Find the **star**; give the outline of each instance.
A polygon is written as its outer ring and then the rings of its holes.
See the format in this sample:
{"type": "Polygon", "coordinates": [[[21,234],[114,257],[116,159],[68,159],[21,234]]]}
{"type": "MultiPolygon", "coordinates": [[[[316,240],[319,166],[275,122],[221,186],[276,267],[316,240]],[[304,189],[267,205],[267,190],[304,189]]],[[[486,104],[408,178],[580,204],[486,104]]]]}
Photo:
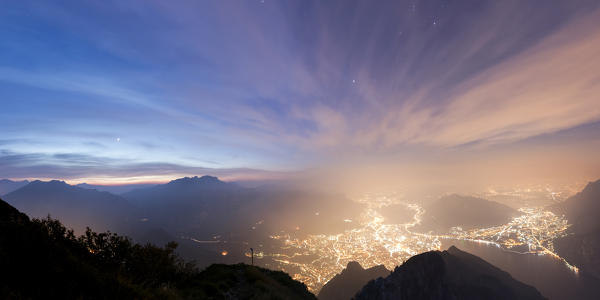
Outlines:
{"type": "Polygon", "coordinates": [[[120,140],[120,137],[117,137],[116,141],[119,142],[120,142],[121,138],[120,140]]]}

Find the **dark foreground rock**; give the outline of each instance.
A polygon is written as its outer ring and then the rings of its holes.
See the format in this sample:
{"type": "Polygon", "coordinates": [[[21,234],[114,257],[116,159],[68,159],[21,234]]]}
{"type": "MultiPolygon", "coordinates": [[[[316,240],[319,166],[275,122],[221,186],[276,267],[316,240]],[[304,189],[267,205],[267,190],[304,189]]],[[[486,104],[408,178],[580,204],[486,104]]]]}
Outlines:
{"type": "Polygon", "coordinates": [[[535,288],[522,283],[514,279],[507,273],[479,258],[456,248],[452,246],[446,251],[431,251],[413,257],[400,266],[396,268],[390,276],[369,282],[354,298],[358,300],[369,299],[409,299],[413,300],[424,299],[432,300],[437,299],[453,300],[464,299],[545,299],[535,288]]]}
{"type": "Polygon", "coordinates": [[[371,280],[390,275],[390,271],[382,265],[376,266],[366,269],[365,269],[357,262],[352,261],[348,263],[346,268],[339,274],[338,274],[325,284],[317,296],[321,300],[346,300],[350,299],[367,283],[371,280]]]}
{"type": "Polygon", "coordinates": [[[191,264],[185,262],[174,253],[177,243],[169,243],[163,248],[149,244],[143,245],[136,244],[126,237],[110,233],[96,233],[90,230],[80,237],[76,237],[72,230],[67,230],[59,221],[50,219],[32,219],[0,199],[0,299],[317,299],[302,283],[295,281],[285,273],[242,264],[232,265],[213,265],[200,272],[191,264]]]}

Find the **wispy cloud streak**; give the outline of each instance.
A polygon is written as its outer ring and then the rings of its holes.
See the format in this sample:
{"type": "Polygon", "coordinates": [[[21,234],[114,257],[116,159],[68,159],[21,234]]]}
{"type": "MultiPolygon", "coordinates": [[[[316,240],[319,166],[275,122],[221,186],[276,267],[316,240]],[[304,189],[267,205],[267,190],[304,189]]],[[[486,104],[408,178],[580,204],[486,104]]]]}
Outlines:
{"type": "MultiPolygon", "coordinates": [[[[191,1],[169,6],[162,1],[81,3],[76,1],[63,6],[18,2],[0,12],[0,48],[0,121],[3,171],[6,177],[30,176],[37,170],[49,177],[106,176],[140,176],[134,169],[154,174],[175,173],[219,172],[215,168],[300,169],[339,159],[375,157],[382,160],[409,152],[425,153],[459,149],[482,152],[600,121],[600,28],[594,24],[600,17],[598,1],[430,1],[276,1],[233,3],[191,1]]],[[[578,139],[595,138],[585,133],[578,139]]]]}

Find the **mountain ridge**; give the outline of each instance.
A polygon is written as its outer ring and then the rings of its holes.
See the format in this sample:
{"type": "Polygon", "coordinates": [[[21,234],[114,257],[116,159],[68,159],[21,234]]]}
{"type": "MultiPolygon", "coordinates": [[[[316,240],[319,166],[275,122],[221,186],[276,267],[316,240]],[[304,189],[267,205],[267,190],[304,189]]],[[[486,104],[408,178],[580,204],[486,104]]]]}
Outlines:
{"type": "Polygon", "coordinates": [[[585,272],[597,278],[600,278],[600,180],[586,184],[583,190],[564,201],[549,207],[550,210],[558,214],[563,214],[572,225],[567,230],[568,235],[560,238],[554,241],[554,246],[558,254],[563,257],[570,263],[575,265],[585,272]]]}
{"type": "Polygon", "coordinates": [[[442,197],[426,206],[421,224],[416,226],[414,230],[423,231],[446,232],[452,227],[460,227],[466,230],[478,227],[490,227],[505,224],[520,213],[512,208],[497,202],[475,197],[455,194],[451,194],[442,197]]]}
{"type": "Polygon", "coordinates": [[[94,190],[109,192],[113,194],[118,195],[131,191],[135,189],[150,187],[157,184],[135,184],[113,185],[101,185],[84,183],[80,183],[75,185],[75,186],[87,189],[96,189],[94,190]]]}
{"type": "Polygon", "coordinates": [[[88,231],[78,238],[55,219],[30,220],[28,216],[0,199],[0,292],[0,298],[5,299],[232,299],[317,299],[302,283],[295,281],[286,273],[243,264],[229,265],[212,265],[201,272],[190,263],[185,263],[174,253],[177,243],[169,243],[163,248],[150,245],[133,244],[128,238],[114,234],[88,231]]]}
{"type": "Polygon", "coordinates": [[[365,269],[357,262],[352,261],[347,263],[347,267],[335,276],[322,287],[317,297],[319,300],[345,300],[349,299],[359,291],[361,287],[370,281],[379,277],[384,277],[389,275],[391,272],[382,265],[375,266],[365,269]]]}
{"type": "Polygon", "coordinates": [[[0,179],[0,196],[7,194],[20,188],[30,183],[28,180],[18,181],[14,181],[7,179],[0,179]]]}
{"type": "Polygon", "coordinates": [[[427,299],[431,300],[440,299],[456,300],[461,299],[465,300],[474,299],[540,299],[546,299],[533,287],[520,282],[512,278],[509,274],[490,264],[478,257],[462,251],[452,245],[447,251],[430,251],[412,257],[403,264],[395,269],[388,277],[372,280],[357,293],[354,299],[358,300],[369,299],[427,299]]]}
{"type": "Polygon", "coordinates": [[[78,232],[83,232],[88,225],[97,230],[116,230],[115,225],[135,221],[135,208],[122,197],[106,192],[81,188],[76,186],[70,185],[63,181],[58,180],[44,181],[36,180],[4,196],[7,202],[19,209],[35,217],[43,218],[49,215],[65,220],[78,232]]]}

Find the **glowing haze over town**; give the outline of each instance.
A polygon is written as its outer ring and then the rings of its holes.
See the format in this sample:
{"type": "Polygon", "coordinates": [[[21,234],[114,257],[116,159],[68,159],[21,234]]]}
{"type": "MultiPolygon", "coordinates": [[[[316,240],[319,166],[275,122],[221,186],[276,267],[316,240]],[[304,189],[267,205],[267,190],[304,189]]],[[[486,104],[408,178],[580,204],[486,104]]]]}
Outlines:
{"type": "MultiPolygon", "coordinates": [[[[345,267],[348,262],[355,261],[366,267],[384,264],[390,270],[417,254],[432,250],[441,250],[443,240],[464,240],[493,245],[504,250],[541,255],[547,255],[562,261],[573,273],[578,273],[578,268],[570,264],[554,252],[552,240],[565,235],[565,231],[569,225],[565,218],[546,211],[541,207],[530,206],[519,208],[523,215],[512,219],[509,223],[497,227],[469,229],[453,228],[449,234],[418,233],[410,230],[421,221],[421,216],[424,212],[423,208],[416,204],[403,201],[401,196],[394,194],[377,194],[363,196],[358,201],[367,204],[367,208],[358,220],[344,220],[348,222],[357,222],[361,225],[357,228],[332,235],[321,234],[298,237],[294,232],[270,237],[282,243],[281,248],[273,252],[259,252],[259,257],[272,258],[273,266],[289,272],[297,279],[306,283],[312,290],[317,290],[345,267]],[[384,209],[393,204],[402,204],[415,213],[411,221],[401,224],[387,224],[377,209],[384,209]],[[527,246],[522,250],[513,250],[517,246],[527,246]]],[[[552,191],[548,191],[547,197],[555,196],[552,191]]],[[[527,192],[522,193],[526,196],[527,192]]]]}
{"type": "Polygon", "coordinates": [[[584,228],[561,205],[600,176],[600,1],[574,0],[541,1],[535,0],[478,1],[422,0],[174,1],[6,1],[0,10],[0,180],[0,197],[29,214],[60,216],[68,227],[84,228],[88,220],[101,229],[114,230],[106,217],[43,201],[27,207],[18,189],[30,186],[29,192],[55,200],[53,190],[74,188],[112,193],[93,196],[126,202],[134,213],[125,217],[133,239],[144,241],[136,226],[156,226],[158,232],[181,243],[183,256],[207,264],[244,262],[284,271],[316,293],[352,260],[366,268],[381,265],[391,271],[415,255],[459,243],[557,262],[569,272],[580,277],[584,269],[557,249],[556,240],[577,235],[569,230],[584,228]],[[462,212],[469,217],[470,226],[458,226],[462,212]],[[465,203],[484,203],[476,210],[465,203]],[[447,212],[434,209],[448,203],[447,212]]]}

